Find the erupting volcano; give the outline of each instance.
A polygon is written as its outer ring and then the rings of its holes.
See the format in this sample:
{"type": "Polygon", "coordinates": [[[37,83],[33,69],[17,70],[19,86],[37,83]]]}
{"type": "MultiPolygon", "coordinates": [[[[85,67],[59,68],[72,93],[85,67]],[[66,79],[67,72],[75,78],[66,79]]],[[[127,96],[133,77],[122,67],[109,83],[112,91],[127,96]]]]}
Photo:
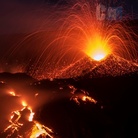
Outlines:
{"type": "MultiPolygon", "coordinates": [[[[86,0],[66,2],[61,0],[54,6],[52,2],[46,3],[46,20],[41,20],[46,22],[44,26],[39,27],[40,31],[38,30],[32,33],[23,35],[23,38],[19,38],[8,50],[8,51],[3,48],[0,54],[0,113],[0,137],[3,138],[108,138],[115,138],[137,135],[137,131],[135,131],[134,123],[137,119],[137,96],[138,66],[137,35],[134,27],[130,20],[123,18],[120,20],[98,20],[96,11],[100,10],[101,19],[105,13],[110,11],[115,12],[110,5],[107,8],[97,0],[91,1],[86,0]],[[131,126],[134,130],[129,130],[131,126]]],[[[40,11],[41,4],[38,11],[40,11]]]]}

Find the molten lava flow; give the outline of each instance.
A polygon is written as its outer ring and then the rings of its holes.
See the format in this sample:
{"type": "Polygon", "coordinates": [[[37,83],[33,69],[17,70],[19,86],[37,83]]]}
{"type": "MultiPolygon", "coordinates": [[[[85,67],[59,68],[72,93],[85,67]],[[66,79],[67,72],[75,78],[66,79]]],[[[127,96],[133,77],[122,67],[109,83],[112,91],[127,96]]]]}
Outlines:
{"type": "Polygon", "coordinates": [[[47,127],[46,127],[43,125],[42,125],[39,123],[35,121],[34,123],[35,123],[33,126],[31,133],[30,138],[36,138],[40,136],[44,137],[49,136],[47,137],[52,138],[54,137],[49,134],[52,133],[52,130],[47,127]]]}
{"type": "Polygon", "coordinates": [[[89,96],[83,96],[82,99],[82,101],[86,102],[85,101],[93,102],[95,105],[97,102],[97,101],[89,96]]]}
{"type": "Polygon", "coordinates": [[[96,35],[91,39],[90,39],[87,45],[87,47],[85,51],[85,53],[93,59],[99,61],[103,59],[108,55],[111,53],[109,52],[111,52],[106,43],[106,41],[104,42],[100,36],[101,35],[96,35]]]}
{"type": "Polygon", "coordinates": [[[87,102],[96,104],[97,102],[95,99],[89,96],[88,97],[89,93],[83,90],[79,90],[78,92],[78,88],[77,90],[74,86],[70,85],[69,84],[69,88],[73,91],[71,91],[72,97],[69,99],[72,100],[79,105],[80,105],[81,102],[87,102]]]}
{"type": "Polygon", "coordinates": [[[52,130],[36,121],[34,121],[34,114],[36,114],[32,111],[31,107],[28,107],[27,103],[24,101],[23,101],[21,102],[23,107],[22,108],[22,109],[14,111],[12,113],[9,120],[10,125],[5,128],[4,133],[8,134],[7,135],[6,138],[10,137],[25,138],[23,137],[28,138],[37,138],[41,136],[44,138],[46,138],[48,136],[49,138],[53,138],[54,137],[50,134],[53,133],[52,130]]]}

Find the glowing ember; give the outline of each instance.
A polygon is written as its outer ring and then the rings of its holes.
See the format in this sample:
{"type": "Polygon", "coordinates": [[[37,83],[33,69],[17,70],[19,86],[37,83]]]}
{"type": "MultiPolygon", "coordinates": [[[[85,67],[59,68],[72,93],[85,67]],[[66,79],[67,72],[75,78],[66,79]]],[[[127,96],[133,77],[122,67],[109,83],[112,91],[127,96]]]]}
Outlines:
{"type": "Polygon", "coordinates": [[[22,106],[25,107],[27,106],[27,103],[24,101],[22,101],[22,106]]]}
{"type": "Polygon", "coordinates": [[[28,109],[30,110],[30,114],[28,120],[28,121],[32,122],[33,120],[34,115],[35,113],[31,111],[33,110],[29,107],[28,109]]]}
{"type": "MultiPolygon", "coordinates": [[[[10,94],[12,96],[20,97],[21,95],[16,94],[14,90],[10,90],[9,92],[8,90],[8,94],[10,94]]],[[[24,101],[22,101],[22,104],[24,107],[23,103],[24,105],[24,101]]]]}
{"type": "Polygon", "coordinates": [[[98,102],[96,100],[88,96],[83,96],[82,99],[82,101],[87,101],[92,102],[96,104],[98,102]]]}
{"type": "Polygon", "coordinates": [[[71,101],[72,100],[76,102],[76,104],[80,105],[80,101],[93,103],[96,104],[98,102],[96,100],[89,96],[86,95],[82,97],[80,96],[75,96],[71,97],[71,101]]]}
{"type": "Polygon", "coordinates": [[[15,92],[14,91],[10,91],[9,94],[13,95],[11,96],[16,96],[15,92]]]}

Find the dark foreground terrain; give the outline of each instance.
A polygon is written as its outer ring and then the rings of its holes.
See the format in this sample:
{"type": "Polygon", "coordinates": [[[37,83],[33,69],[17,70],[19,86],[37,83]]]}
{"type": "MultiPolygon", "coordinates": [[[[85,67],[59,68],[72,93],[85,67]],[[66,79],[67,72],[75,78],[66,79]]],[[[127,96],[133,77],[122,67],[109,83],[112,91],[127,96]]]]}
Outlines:
{"type": "MultiPolygon", "coordinates": [[[[19,104],[17,99],[15,97],[9,96],[6,92],[11,89],[22,96],[26,100],[28,104],[34,107],[35,113],[35,119],[47,126],[53,129],[54,133],[54,137],[63,138],[117,138],[138,137],[137,130],[138,115],[137,108],[138,104],[137,95],[138,88],[137,84],[138,80],[138,76],[137,72],[135,72],[119,76],[109,76],[98,78],[90,78],[85,76],[78,79],[64,79],[44,80],[38,81],[30,77],[25,74],[19,73],[18,74],[2,73],[0,75],[0,103],[1,101],[0,108],[1,114],[0,123],[1,132],[5,128],[8,114],[19,104]],[[80,95],[88,94],[98,102],[96,103],[85,101],[79,99],[80,95]],[[35,93],[39,93],[37,98],[32,97],[35,93]],[[78,98],[78,103],[73,100],[73,96],[74,97],[78,98]]],[[[4,138],[6,134],[2,133],[0,137],[4,138]]]]}

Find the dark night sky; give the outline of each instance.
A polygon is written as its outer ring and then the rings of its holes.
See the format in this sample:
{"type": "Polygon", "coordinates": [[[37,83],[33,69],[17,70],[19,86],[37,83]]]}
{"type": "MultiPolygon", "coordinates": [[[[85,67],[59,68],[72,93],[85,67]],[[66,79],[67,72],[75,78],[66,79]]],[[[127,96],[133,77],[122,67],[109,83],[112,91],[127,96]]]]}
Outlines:
{"type": "MultiPolygon", "coordinates": [[[[47,27],[47,28],[51,29],[50,26],[50,17],[49,18],[51,7],[49,7],[57,3],[59,1],[57,0],[11,0],[0,0],[0,34],[9,33],[14,33],[34,31],[38,29],[43,29],[47,27]],[[49,3],[48,5],[47,7],[47,3],[49,3]]],[[[128,13],[131,14],[133,9],[134,18],[138,18],[138,0],[125,0],[125,10],[130,12],[128,13]]],[[[63,0],[62,1],[62,3],[60,0],[60,4],[63,5],[69,1],[63,0]]]]}
{"type": "Polygon", "coordinates": [[[46,19],[48,14],[49,15],[50,10],[49,10],[47,5],[41,0],[38,1],[38,0],[17,0],[9,1],[11,0],[0,0],[0,16],[1,14],[0,23],[0,32],[1,34],[6,33],[20,33],[20,32],[24,33],[32,31],[34,31],[37,29],[41,29],[41,27],[46,25],[47,24],[46,19]]]}

